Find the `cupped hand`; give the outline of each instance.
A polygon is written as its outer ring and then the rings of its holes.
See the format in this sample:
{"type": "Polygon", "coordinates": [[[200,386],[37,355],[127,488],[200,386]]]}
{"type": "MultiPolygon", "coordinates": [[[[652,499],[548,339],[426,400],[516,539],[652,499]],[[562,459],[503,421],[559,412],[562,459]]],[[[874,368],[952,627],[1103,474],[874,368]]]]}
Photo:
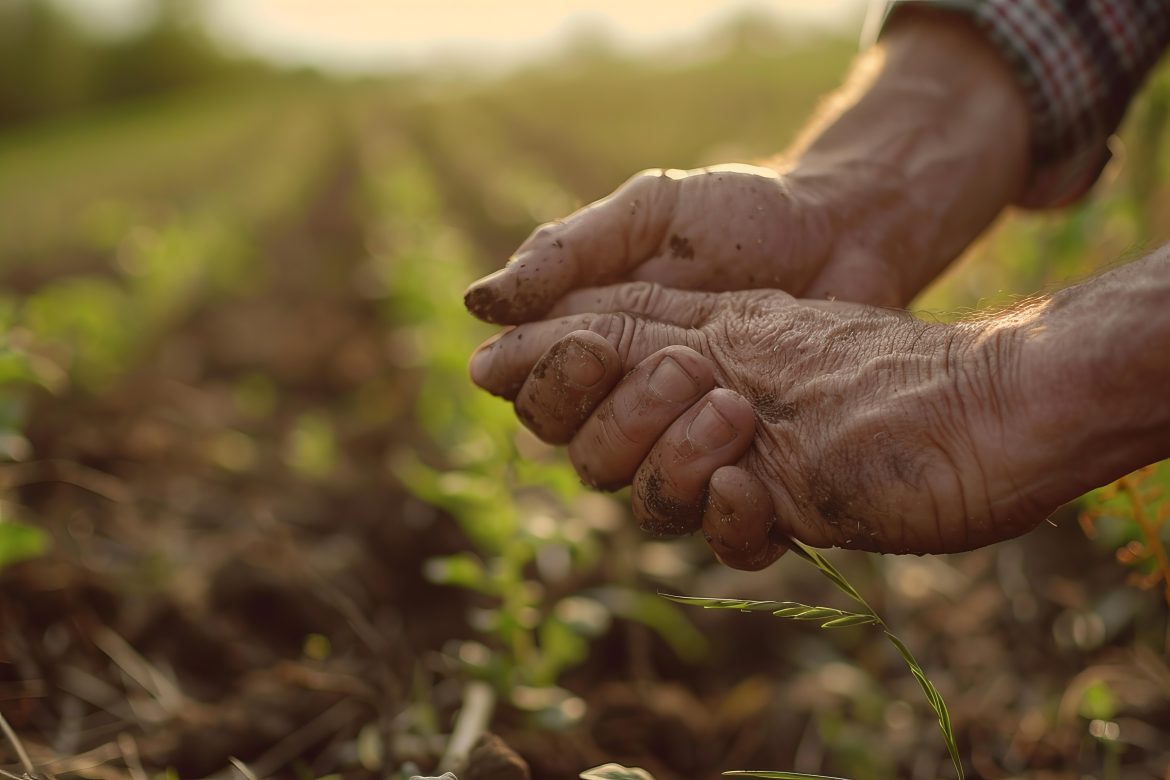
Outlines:
{"type": "Polygon", "coordinates": [[[829,297],[881,305],[903,305],[905,292],[881,256],[863,248],[877,241],[865,239],[860,211],[873,211],[877,205],[867,202],[852,210],[839,203],[830,208],[809,177],[800,183],[771,169],[745,165],[727,165],[688,171],[647,171],[633,177],[611,195],[561,220],[541,226],[527,239],[504,268],[470,286],[465,298],[468,309],[479,318],[498,324],[517,324],[541,319],[562,296],[574,290],[621,281],[648,281],[675,288],[709,291],[773,288],[811,297],[829,297]]]}
{"type": "Polygon", "coordinates": [[[838,546],[885,552],[937,553],[971,549],[1025,532],[1055,508],[1038,505],[1033,488],[1047,477],[1035,468],[1036,432],[1029,429],[1024,377],[1012,329],[995,321],[954,325],[927,323],[901,312],[854,304],[799,300],[778,290],[712,293],[673,290],[644,282],[576,291],[559,302],[546,319],[509,329],[481,347],[472,358],[471,378],[484,389],[513,400],[520,418],[544,440],[568,444],[570,459],[586,483],[609,490],[632,483],[634,514],[647,530],[664,535],[703,530],[722,559],[741,568],[761,568],[779,555],[787,537],[815,546],[838,546]]]}

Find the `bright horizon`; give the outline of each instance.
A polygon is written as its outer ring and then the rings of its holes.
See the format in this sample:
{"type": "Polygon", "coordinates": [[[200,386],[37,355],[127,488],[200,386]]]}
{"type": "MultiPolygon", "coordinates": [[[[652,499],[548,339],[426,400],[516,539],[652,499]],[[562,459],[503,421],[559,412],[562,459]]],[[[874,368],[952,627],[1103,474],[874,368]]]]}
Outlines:
{"type": "MultiPolygon", "coordinates": [[[[682,46],[720,22],[746,11],[768,14],[785,23],[857,34],[867,0],[747,0],[723,4],[706,0],[502,0],[492,3],[476,0],[207,0],[202,6],[212,32],[227,46],[286,64],[302,64],[340,71],[373,71],[390,68],[417,67],[450,60],[487,64],[513,64],[553,51],[578,29],[600,30],[621,46],[634,49],[675,44],[682,46]]],[[[149,6],[144,0],[55,0],[96,27],[116,30],[134,26],[149,6]]]]}

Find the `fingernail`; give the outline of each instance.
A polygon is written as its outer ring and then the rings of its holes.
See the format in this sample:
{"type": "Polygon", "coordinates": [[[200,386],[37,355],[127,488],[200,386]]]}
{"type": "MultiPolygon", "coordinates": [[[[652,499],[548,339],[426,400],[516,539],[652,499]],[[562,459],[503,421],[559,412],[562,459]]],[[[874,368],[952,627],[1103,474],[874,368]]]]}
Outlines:
{"type": "Polygon", "coordinates": [[[597,384],[603,377],[605,373],[605,367],[599,358],[587,349],[576,343],[571,343],[566,347],[562,367],[563,373],[570,381],[584,388],[588,388],[597,384]]]}
{"type": "Polygon", "coordinates": [[[469,371],[472,381],[478,385],[483,386],[490,368],[491,360],[491,347],[485,347],[474,353],[469,364],[469,371]]]}
{"type": "Polygon", "coordinates": [[[648,382],[648,386],[651,392],[663,400],[674,403],[685,401],[695,396],[699,389],[697,382],[688,374],[681,367],[673,358],[665,357],[660,362],[651,375],[648,382]]]}
{"type": "Polygon", "coordinates": [[[715,407],[712,403],[708,402],[697,416],[691,423],[687,431],[687,437],[697,450],[708,451],[718,449],[730,443],[737,435],[735,430],[727,420],[715,407]]]}

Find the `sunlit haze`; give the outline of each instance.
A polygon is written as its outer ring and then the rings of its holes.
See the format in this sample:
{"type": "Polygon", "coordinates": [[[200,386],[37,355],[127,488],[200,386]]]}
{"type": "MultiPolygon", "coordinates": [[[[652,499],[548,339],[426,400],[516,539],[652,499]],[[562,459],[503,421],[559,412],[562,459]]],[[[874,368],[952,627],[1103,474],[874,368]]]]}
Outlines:
{"type": "MultiPolygon", "coordinates": [[[[867,0],[757,0],[753,2],[721,3],[704,0],[514,0],[491,2],[476,0],[207,0],[204,6],[211,29],[228,45],[284,62],[308,64],[349,71],[423,65],[440,60],[508,64],[552,50],[577,29],[599,30],[620,45],[631,47],[677,43],[680,47],[715,23],[746,11],[766,13],[793,25],[831,27],[850,33],[857,32],[867,0]]],[[[148,4],[140,0],[59,0],[96,26],[114,30],[133,25],[148,4]]]]}

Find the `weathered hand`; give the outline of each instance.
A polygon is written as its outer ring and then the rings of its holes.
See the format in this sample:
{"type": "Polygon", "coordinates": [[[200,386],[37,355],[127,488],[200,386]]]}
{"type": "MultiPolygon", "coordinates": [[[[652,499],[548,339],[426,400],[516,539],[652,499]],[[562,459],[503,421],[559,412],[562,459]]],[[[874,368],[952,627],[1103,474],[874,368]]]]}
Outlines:
{"type": "Polygon", "coordinates": [[[545,440],[569,444],[569,455],[585,482],[609,490],[632,482],[634,512],[647,530],[671,535],[703,528],[724,561],[750,569],[765,565],[782,552],[784,536],[816,546],[839,546],[887,552],[944,552],[971,549],[1025,532],[1056,507],[1039,505],[1030,489],[1044,479],[1027,456],[1039,438],[1030,429],[1013,330],[995,321],[952,325],[926,323],[904,313],[853,304],[798,300],[783,292],[696,293],[636,283],[572,292],[544,320],[507,330],[479,349],[470,364],[473,381],[492,392],[514,400],[521,419],[545,440]]]}
{"type": "Polygon", "coordinates": [[[794,294],[889,305],[904,304],[907,293],[880,255],[882,241],[865,225],[881,211],[887,224],[900,206],[889,194],[877,199],[869,187],[843,206],[840,198],[830,207],[814,178],[783,177],[770,169],[744,165],[729,165],[690,171],[647,171],[632,178],[610,196],[561,220],[538,228],[503,269],[473,284],[465,297],[469,310],[483,320],[512,325],[542,318],[559,298],[573,290],[620,281],[649,281],[676,288],[711,291],[765,288],[783,289],[794,294]]]}

